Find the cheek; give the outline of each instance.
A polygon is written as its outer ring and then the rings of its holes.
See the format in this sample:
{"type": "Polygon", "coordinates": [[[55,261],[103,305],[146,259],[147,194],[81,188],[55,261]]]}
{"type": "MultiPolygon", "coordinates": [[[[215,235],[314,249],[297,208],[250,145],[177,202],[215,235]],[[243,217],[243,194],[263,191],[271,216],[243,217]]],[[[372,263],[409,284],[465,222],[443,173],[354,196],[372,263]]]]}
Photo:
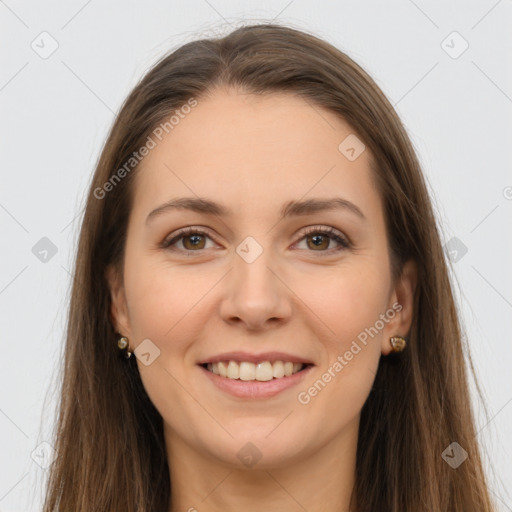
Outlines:
{"type": "Polygon", "coordinates": [[[177,317],[184,314],[183,310],[186,301],[178,301],[176,295],[166,281],[165,277],[143,269],[141,268],[131,279],[127,279],[127,294],[129,298],[130,321],[136,342],[141,338],[147,338],[154,339],[156,343],[163,338],[166,332],[178,321],[177,317]]]}
{"type": "Polygon", "coordinates": [[[202,273],[196,268],[188,268],[182,267],[174,269],[162,264],[152,264],[140,257],[127,262],[125,276],[130,318],[135,344],[149,337],[162,351],[173,352],[183,350],[183,344],[180,340],[193,340],[203,324],[197,317],[207,317],[208,293],[220,278],[216,275],[202,273]]]}
{"type": "Polygon", "coordinates": [[[186,271],[182,268],[172,269],[167,266],[153,264],[140,258],[139,262],[134,258],[125,266],[126,291],[129,301],[129,313],[135,347],[145,339],[150,339],[158,348],[160,352],[154,363],[146,366],[137,361],[139,370],[145,389],[156,408],[164,415],[169,411],[169,404],[174,404],[178,410],[187,410],[189,397],[180,384],[188,378],[186,367],[190,356],[188,350],[199,337],[204,324],[201,319],[211,313],[208,309],[207,293],[215,281],[211,275],[202,277],[192,270],[186,271]]]}
{"type": "Polygon", "coordinates": [[[371,265],[367,263],[359,265],[349,265],[345,267],[335,268],[331,272],[315,278],[302,278],[302,286],[300,296],[306,298],[305,302],[315,314],[322,330],[332,341],[335,348],[343,352],[360,334],[364,333],[378,322],[381,314],[385,312],[389,288],[389,282],[387,274],[381,271],[378,265],[371,265]]]}
{"type": "Polygon", "coordinates": [[[385,311],[388,288],[385,274],[368,267],[360,271],[355,268],[340,273],[339,268],[329,279],[325,279],[322,294],[316,286],[309,294],[310,300],[308,304],[321,320],[317,323],[325,335],[319,338],[322,342],[326,357],[314,377],[304,384],[297,399],[311,415],[322,417],[326,411],[336,411],[324,424],[325,432],[333,435],[341,425],[346,425],[359,414],[370,392],[377,370],[381,354],[382,329],[375,330],[375,326],[381,327],[380,317],[385,311]]]}
{"type": "Polygon", "coordinates": [[[149,338],[158,345],[163,333],[172,327],[170,313],[175,310],[175,305],[165,277],[162,272],[152,266],[145,255],[137,251],[133,247],[127,247],[125,263],[125,286],[132,333],[135,345],[145,338],[149,338]]]}

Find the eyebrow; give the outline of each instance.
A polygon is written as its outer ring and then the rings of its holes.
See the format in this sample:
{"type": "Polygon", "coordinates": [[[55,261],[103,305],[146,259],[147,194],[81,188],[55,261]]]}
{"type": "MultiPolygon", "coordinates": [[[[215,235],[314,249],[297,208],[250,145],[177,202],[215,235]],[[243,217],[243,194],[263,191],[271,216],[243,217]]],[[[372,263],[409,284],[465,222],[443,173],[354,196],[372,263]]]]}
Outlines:
{"type": "MultiPolygon", "coordinates": [[[[338,209],[343,209],[354,214],[364,220],[367,220],[360,208],[353,203],[345,199],[336,197],[327,199],[311,199],[300,201],[290,201],[283,206],[280,213],[281,219],[293,216],[304,216],[323,211],[330,211],[338,209]]],[[[225,217],[234,215],[232,210],[220,204],[206,198],[192,197],[184,197],[182,198],[172,199],[150,212],[146,219],[146,224],[152,219],[167,212],[175,210],[186,210],[209,215],[225,217]]]]}

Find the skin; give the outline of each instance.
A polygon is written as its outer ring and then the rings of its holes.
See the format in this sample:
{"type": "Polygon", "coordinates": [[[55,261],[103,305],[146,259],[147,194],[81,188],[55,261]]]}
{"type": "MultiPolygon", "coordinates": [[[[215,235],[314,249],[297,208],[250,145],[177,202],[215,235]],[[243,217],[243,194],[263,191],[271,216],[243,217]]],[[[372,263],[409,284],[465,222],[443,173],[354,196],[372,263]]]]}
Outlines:
{"type": "Polygon", "coordinates": [[[407,334],[411,326],[416,273],[414,264],[408,261],[399,280],[392,283],[382,201],[371,177],[369,149],[350,162],[337,148],[352,131],[349,125],[330,112],[287,93],[254,96],[223,87],[204,99],[144,158],[136,178],[134,202],[129,221],[123,275],[109,271],[114,326],[129,339],[132,352],[144,339],[150,339],[161,353],[148,367],[136,360],[146,391],[163,418],[173,494],[170,512],[193,510],[300,511],[347,510],[355,474],[356,450],[360,412],[372,386],[381,355],[390,353],[389,336],[407,334]],[[284,351],[310,359],[315,365],[304,382],[273,397],[261,400],[235,398],[216,388],[196,364],[204,358],[237,349],[249,352],[284,351]],[[310,388],[349,348],[360,333],[374,324],[396,301],[403,307],[348,363],[308,404],[298,403],[297,394],[310,388]],[[280,220],[280,208],[290,200],[342,197],[357,205],[365,219],[343,208],[280,220]],[[145,223],[150,212],[172,198],[198,196],[218,202],[234,211],[232,216],[223,217],[184,210],[170,210],[145,223]],[[174,244],[175,250],[159,247],[165,239],[186,225],[206,229],[212,236],[199,239],[199,250],[187,236],[174,244]],[[313,243],[314,233],[303,235],[305,227],[333,228],[350,239],[353,245],[347,250],[332,239],[320,239],[320,249],[313,243]],[[264,250],[254,262],[248,264],[235,250],[247,236],[252,236],[264,250]],[[249,442],[256,446],[262,458],[251,467],[244,466],[236,455],[249,442]]]}

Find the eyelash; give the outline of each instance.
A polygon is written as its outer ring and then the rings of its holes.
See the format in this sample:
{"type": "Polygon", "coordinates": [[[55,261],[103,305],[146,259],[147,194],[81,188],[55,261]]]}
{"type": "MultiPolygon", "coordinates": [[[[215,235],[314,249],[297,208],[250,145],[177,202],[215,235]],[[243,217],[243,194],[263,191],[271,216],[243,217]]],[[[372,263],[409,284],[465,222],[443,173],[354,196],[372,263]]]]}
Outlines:
{"type": "MultiPolygon", "coordinates": [[[[333,249],[315,251],[312,250],[308,252],[317,252],[330,254],[351,248],[352,244],[348,237],[342,236],[336,229],[329,227],[321,227],[313,226],[305,229],[307,229],[302,235],[299,241],[302,241],[307,235],[314,234],[323,235],[328,237],[338,243],[341,246],[333,249]]],[[[185,252],[189,254],[197,252],[200,253],[205,249],[200,249],[196,251],[192,250],[171,248],[171,246],[183,238],[193,235],[197,235],[206,236],[215,241],[208,231],[192,227],[188,227],[182,229],[171,238],[164,240],[160,246],[163,249],[167,249],[178,252],[185,252]]]]}

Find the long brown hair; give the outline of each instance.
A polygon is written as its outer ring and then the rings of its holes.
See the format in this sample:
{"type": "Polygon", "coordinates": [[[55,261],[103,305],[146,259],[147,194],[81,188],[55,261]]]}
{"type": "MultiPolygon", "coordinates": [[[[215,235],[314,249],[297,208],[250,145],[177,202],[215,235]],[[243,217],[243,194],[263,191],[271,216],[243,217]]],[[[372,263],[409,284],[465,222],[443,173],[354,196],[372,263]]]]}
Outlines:
{"type": "Polygon", "coordinates": [[[298,94],[312,105],[322,106],[347,121],[372,154],[372,171],[382,197],[394,277],[398,276],[404,262],[412,258],[419,268],[413,319],[407,350],[398,356],[382,357],[372,390],[361,412],[353,502],[356,512],[493,511],[481,462],[470,401],[461,330],[437,225],[421,169],[409,138],[394,109],[370,76],[344,53],[312,35],[272,23],[240,27],[224,37],[189,42],[160,60],[143,78],[123,104],[102,151],[90,186],[78,245],[68,321],[59,416],[55,433],[56,459],[51,468],[44,512],[91,512],[96,511],[167,512],[172,491],[164,443],[162,418],[145,393],[135,360],[121,360],[110,316],[110,297],[106,277],[108,267],[122,272],[128,217],[132,204],[136,165],[107,189],[105,185],[145,142],[156,126],[193,97],[198,101],[218,86],[229,86],[254,94],[285,92],[298,94]],[[441,455],[454,440],[469,454],[467,460],[454,470],[441,455]]]}

